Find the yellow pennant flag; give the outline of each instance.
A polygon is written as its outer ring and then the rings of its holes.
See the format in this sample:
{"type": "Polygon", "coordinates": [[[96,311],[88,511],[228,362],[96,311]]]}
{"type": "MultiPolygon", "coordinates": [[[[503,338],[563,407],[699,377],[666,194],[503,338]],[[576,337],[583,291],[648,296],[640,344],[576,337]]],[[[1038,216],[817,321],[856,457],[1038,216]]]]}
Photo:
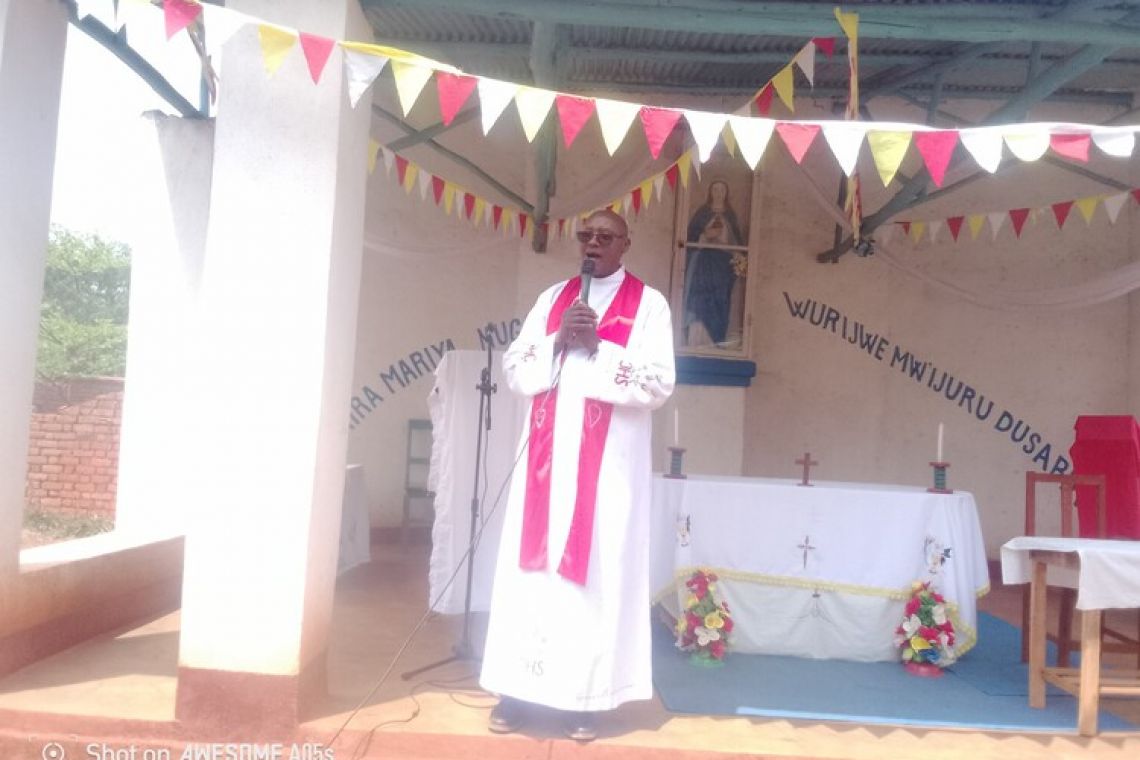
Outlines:
{"type": "Polygon", "coordinates": [[[653,187],[654,179],[651,177],[642,182],[639,186],[641,197],[642,208],[647,208],[649,205],[653,191],[653,187]]]}
{"type": "Polygon", "coordinates": [[[730,122],[726,122],[721,134],[722,139],[726,150],[730,156],[736,156],[736,147],[737,147],[735,135],[730,122]]]}
{"type": "Polygon", "coordinates": [[[259,24],[258,29],[258,34],[264,65],[267,72],[271,77],[278,69],[295,44],[298,38],[296,33],[285,29],[266,24],[259,24]]]}
{"type": "Polygon", "coordinates": [[[688,150],[678,159],[677,164],[680,181],[682,186],[687,188],[692,160],[693,149],[688,150]]]}
{"type": "Polygon", "coordinates": [[[412,188],[415,186],[419,168],[416,164],[409,162],[406,168],[404,182],[404,186],[405,192],[410,194],[412,188]]]}
{"type": "Polygon", "coordinates": [[[368,173],[370,174],[374,172],[376,165],[379,152],[381,147],[379,142],[370,139],[368,149],[368,173]]]}
{"type": "Polygon", "coordinates": [[[867,135],[868,145],[884,186],[888,186],[898,170],[911,142],[912,132],[901,132],[868,130],[867,135]]]}
{"type": "Polygon", "coordinates": [[[527,141],[532,142],[545,121],[555,99],[555,95],[553,91],[524,86],[520,86],[515,95],[515,101],[527,141]]]}
{"type": "Polygon", "coordinates": [[[920,241],[924,235],[927,225],[926,221],[915,221],[911,223],[910,232],[912,238],[916,243],[920,241]]]}
{"type": "Polygon", "coordinates": [[[1100,196],[1089,196],[1091,197],[1080,198],[1075,201],[1075,205],[1087,224],[1091,224],[1092,219],[1096,209],[1100,201],[1100,196]]]}
{"type": "Polygon", "coordinates": [[[975,214],[968,216],[967,221],[971,234],[971,239],[976,239],[985,222],[985,214],[975,214]]]}
{"type": "Polygon", "coordinates": [[[858,25],[859,17],[857,13],[851,12],[843,12],[838,7],[833,10],[837,20],[848,40],[856,41],[858,37],[858,25]]]}
{"type": "Polygon", "coordinates": [[[456,187],[451,181],[445,181],[445,185],[443,193],[443,198],[445,213],[447,215],[451,215],[455,197],[456,187]]]}
{"type": "Polygon", "coordinates": [[[789,64],[773,77],[771,81],[774,88],[781,101],[787,107],[789,111],[794,111],[794,71],[792,65],[789,64]]]}
{"type": "Polygon", "coordinates": [[[472,218],[473,223],[477,227],[479,226],[486,208],[486,202],[483,198],[476,196],[473,209],[472,218]]]}
{"type": "Polygon", "coordinates": [[[403,114],[407,116],[426,84],[433,74],[433,69],[426,67],[393,59],[391,65],[403,114]]]}

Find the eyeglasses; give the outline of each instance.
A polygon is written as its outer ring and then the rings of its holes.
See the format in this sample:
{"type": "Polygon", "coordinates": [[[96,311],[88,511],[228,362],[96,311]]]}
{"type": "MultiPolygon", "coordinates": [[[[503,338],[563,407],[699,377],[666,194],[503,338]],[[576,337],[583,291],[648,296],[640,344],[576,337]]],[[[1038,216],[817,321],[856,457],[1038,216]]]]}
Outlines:
{"type": "Polygon", "coordinates": [[[600,245],[605,246],[610,244],[617,238],[625,236],[606,230],[596,230],[584,229],[576,232],[576,237],[579,242],[583,244],[588,244],[592,239],[596,239],[600,245]]]}

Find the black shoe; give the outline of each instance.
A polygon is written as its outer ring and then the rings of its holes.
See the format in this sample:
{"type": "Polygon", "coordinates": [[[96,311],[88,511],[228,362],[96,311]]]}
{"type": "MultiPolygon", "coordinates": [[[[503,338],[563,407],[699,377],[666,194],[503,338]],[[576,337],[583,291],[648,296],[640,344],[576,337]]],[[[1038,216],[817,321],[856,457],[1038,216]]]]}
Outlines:
{"type": "Polygon", "coordinates": [[[514,698],[503,696],[491,712],[488,727],[491,732],[502,734],[515,732],[521,727],[524,717],[524,702],[514,698]]]}
{"type": "Polygon", "coordinates": [[[597,727],[594,712],[570,712],[565,717],[563,726],[565,735],[571,739],[583,743],[592,741],[597,738],[597,727]]]}

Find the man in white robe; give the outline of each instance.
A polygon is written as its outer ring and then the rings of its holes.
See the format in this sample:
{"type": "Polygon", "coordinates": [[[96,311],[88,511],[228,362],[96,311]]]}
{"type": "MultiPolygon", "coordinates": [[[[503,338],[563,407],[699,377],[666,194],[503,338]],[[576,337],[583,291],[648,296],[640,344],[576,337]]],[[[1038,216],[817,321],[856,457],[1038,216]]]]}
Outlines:
{"type": "Polygon", "coordinates": [[[651,411],[661,406],[673,390],[675,377],[671,318],[666,298],[621,268],[621,258],[631,245],[625,220],[606,209],[590,216],[578,234],[583,256],[596,262],[586,304],[581,301],[582,277],[558,283],[541,294],[503,360],[506,381],[513,391],[531,397],[531,408],[511,486],[499,550],[480,685],[503,697],[491,714],[490,730],[503,733],[518,729],[529,702],[567,711],[565,731],[573,738],[586,742],[596,736],[593,713],[652,696],[648,561],[651,484],[651,411]]]}

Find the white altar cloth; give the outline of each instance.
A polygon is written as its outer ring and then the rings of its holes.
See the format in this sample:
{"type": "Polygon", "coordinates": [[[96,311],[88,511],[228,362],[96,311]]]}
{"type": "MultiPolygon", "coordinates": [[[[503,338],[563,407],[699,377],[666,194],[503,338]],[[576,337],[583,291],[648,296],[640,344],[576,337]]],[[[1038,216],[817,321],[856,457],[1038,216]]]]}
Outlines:
{"type": "Polygon", "coordinates": [[[1007,584],[1029,583],[1032,579],[1033,565],[1029,552],[1036,550],[1076,553],[1079,557],[1081,571],[1052,565],[1047,568],[1047,583],[1077,589],[1076,608],[1083,610],[1140,607],[1140,541],[1029,536],[1014,537],[1002,546],[1001,553],[1003,582],[1007,584]]]}
{"type": "MultiPolygon", "coordinates": [[[[480,395],[477,388],[487,361],[486,351],[454,350],[445,354],[435,371],[436,382],[429,397],[433,436],[429,484],[436,494],[429,576],[429,604],[438,598],[434,611],[448,614],[463,613],[468,573],[464,557],[469,545],[480,395]]],[[[491,396],[491,428],[483,444],[485,466],[479,475],[482,506],[476,518],[477,529],[483,532],[473,556],[472,610],[488,611],[492,583],[507,495],[506,485],[517,451],[522,422],[527,409],[527,400],[510,392],[501,375],[501,353],[493,353],[491,380],[498,390],[491,396]]]]}
{"type": "Polygon", "coordinates": [[[804,488],[789,480],[690,475],[687,479],[654,478],[651,577],[657,600],[675,616],[686,593],[684,582],[696,568],[710,568],[720,576],[719,590],[728,603],[736,624],[731,645],[734,651],[867,661],[894,660],[900,656],[892,641],[913,581],[929,581],[949,602],[960,655],[976,641],[976,598],[989,590],[988,570],[974,498],[967,492],[934,495],[921,488],[872,484],[820,482],[804,488]]]}

